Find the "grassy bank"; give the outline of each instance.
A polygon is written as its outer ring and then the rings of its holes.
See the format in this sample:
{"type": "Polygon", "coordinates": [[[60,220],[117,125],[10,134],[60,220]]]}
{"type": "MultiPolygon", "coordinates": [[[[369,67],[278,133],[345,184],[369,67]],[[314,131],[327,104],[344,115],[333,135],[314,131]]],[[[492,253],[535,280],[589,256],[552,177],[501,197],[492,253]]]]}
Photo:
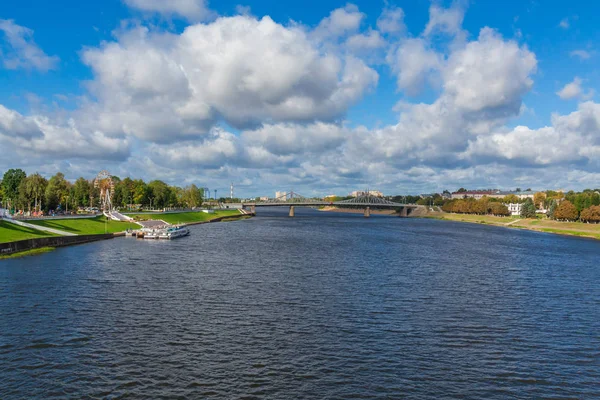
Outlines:
{"type": "Polygon", "coordinates": [[[445,213],[429,213],[423,217],[445,220],[493,225],[550,233],[576,236],[592,238],[600,240],[600,224],[588,224],[580,222],[563,222],[547,219],[522,219],[518,217],[499,217],[487,215],[476,215],[445,213]]]}
{"type": "Polygon", "coordinates": [[[244,217],[238,210],[219,210],[210,214],[196,211],[192,212],[171,213],[159,214],[126,214],[129,216],[137,220],[161,220],[171,224],[186,224],[204,222],[218,218],[227,217],[244,217]]]}
{"type": "Polygon", "coordinates": [[[54,235],[50,233],[16,225],[14,224],[3,221],[0,221],[0,243],[5,243],[29,239],[45,237],[54,236],[54,235]]]}
{"type": "Polygon", "coordinates": [[[50,247],[44,247],[40,248],[14,253],[13,254],[0,256],[0,260],[9,259],[19,258],[29,256],[37,255],[49,252],[54,250],[56,248],[50,247]]]}
{"type": "Polygon", "coordinates": [[[106,228],[106,233],[113,233],[126,231],[128,229],[138,229],[139,225],[133,223],[116,221],[108,220],[107,222],[105,216],[99,216],[94,218],[76,219],[60,219],[46,220],[26,221],[32,224],[56,229],[80,235],[91,234],[104,234],[106,228]]]}

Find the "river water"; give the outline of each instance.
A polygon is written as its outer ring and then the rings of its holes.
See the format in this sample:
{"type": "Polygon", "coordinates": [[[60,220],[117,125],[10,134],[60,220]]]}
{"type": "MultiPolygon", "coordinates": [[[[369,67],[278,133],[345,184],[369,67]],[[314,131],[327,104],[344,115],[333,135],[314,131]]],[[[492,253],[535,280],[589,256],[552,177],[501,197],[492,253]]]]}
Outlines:
{"type": "Polygon", "coordinates": [[[200,399],[267,398],[271,399],[406,398],[421,399],[600,398],[600,242],[503,228],[442,221],[339,214],[297,209],[295,218],[286,218],[287,210],[260,210],[256,219],[194,226],[191,236],[171,242],[146,241],[124,238],[62,249],[35,257],[0,261],[0,398],[171,398],[200,399]]]}

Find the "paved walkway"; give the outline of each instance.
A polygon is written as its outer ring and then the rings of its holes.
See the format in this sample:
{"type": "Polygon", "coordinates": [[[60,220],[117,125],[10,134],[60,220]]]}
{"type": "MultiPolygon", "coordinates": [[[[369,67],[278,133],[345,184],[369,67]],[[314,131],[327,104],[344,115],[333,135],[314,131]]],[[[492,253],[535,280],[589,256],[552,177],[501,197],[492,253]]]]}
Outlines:
{"type": "Polygon", "coordinates": [[[47,232],[55,234],[62,236],[77,236],[76,234],[69,232],[59,230],[42,226],[31,224],[24,222],[8,218],[3,218],[4,221],[17,225],[47,232]]]}
{"type": "Polygon", "coordinates": [[[517,219],[517,220],[504,224],[507,226],[514,224],[521,221],[523,219],[517,219]]]}

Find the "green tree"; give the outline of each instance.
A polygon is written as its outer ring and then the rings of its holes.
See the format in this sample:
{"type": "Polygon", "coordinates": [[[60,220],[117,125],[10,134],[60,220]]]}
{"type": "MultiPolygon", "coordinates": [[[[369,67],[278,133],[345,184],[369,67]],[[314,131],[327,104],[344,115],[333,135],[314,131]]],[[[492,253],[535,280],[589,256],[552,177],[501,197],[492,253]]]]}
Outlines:
{"type": "Polygon", "coordinates": [[[7,208],[13,208],[15,204],[19,199],[19,187],[22,181],[26,178],[26,174],[23,170],[19,169],[9,169],[4,175],[2,180],[3,198],[7,205],[7,208]]]}
{"type": "Polygon", "coordinates": [[[162,181],[158,180],[154,180],[149,183],[148,187],[150,191],[150,197],[152,197],[153,201],[152,205],[157,208],[164,208],[169,205],[170,195],[170,191],[168,185],[162,181]]]}
{"type": "Polygon", "coordinates": [[[149,202],[148,196],[149,192],[148,187],[144,181],[140,179],[133,181],[133,202],[137,205],[147,205],[149,202]]]}
{"type": "Polygon", "coordinates": [[[47,210],[56,210],[58,206],[62,206],[66,205],[66,201],[69,194],[70,185],[61,172],[58,172],[57,174],[50,178],[46,187],[45,194],[45,206],[47,210]]]}
{"type": "Polygon", "coordinates": [[[92,185],[87,180],[82,177],[78,178],[73,186],[72,194],[73,200],[73,204],[77,207],[85,207],[89,205],[90,199],[90,190],[92,185]]]}
{"type": "Polygon", "coordinates": [[[188,186],[183,190],[183,196],[182,200],[185,205],[190,208],[194,208],[200,206],[202,203],[202,192],[196,185],[192,184],[188,186]]]}
{"type": "Polygon", "coordinates": [[[36,173],[25,178],[21,183],[19,187],[19,197],[21,201],[21,205],[31,211],[31,206],[34,205],[34,211],[40,211],[42,207],[42,202],[47,184],[47,180],[38,173],[36,173]]]}
{"type": "Polygon", "coordinates": [[[521,218],[535,218],[536,216],[536,208],[533,202],[530,198],[527,198],[525,202],[522,204],[521,208],[521,212],[520,214],[521,218]]]}

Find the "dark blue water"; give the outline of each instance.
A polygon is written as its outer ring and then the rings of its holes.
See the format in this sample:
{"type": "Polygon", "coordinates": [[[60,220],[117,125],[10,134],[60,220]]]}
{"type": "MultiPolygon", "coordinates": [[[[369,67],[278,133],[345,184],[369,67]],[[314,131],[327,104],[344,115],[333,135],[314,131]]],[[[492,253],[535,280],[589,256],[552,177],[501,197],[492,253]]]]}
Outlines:
{"type": "Polygon", "coordinates": [[[39,256],[0,262],[0,399],[42,398],[272,398],[411,398],[415,399],[600,398],[600,242],[517,230],[441,221],[335,214],[298,209],[296,219],[288,219],[284,213],[262,211],[252,220],[195,226],[190,237],[171,242],[141,241],[127,238],[62,249],[39,256]]]}

